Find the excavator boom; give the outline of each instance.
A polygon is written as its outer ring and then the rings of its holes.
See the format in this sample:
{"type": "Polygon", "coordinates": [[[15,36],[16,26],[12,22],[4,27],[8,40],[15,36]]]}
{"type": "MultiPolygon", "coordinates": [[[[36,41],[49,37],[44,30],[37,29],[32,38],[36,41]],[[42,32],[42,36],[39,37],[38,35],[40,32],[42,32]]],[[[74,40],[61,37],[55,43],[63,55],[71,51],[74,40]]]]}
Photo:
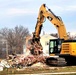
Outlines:
{"type": "Polygon", "coordinates": [[[49,9],[48,8],[44,3],[43,5],[40,6],[42,7],[40,7],[38,16],[36,25],[35,30],[33,34],[32,43],[33,47],[32,48],[33,51],[31,51],[35,53],[33,54],[37,54],[42,53],[42,47],[40,41],[40,35],[43,24],[45,19],[47,18],[56,28],[58,32],[59,38],[62,39],[67,40],[68,39],[65,27],[60,17],[57,16],[49,9]],[[38,46],[39,49],[35,50],[38,46]],[[35,45],[35,46],[34,47],[34,45],[35,45]],[[39,50],[39,51],[38,52],[38,50],[39,50]]]}
{"type": "MultiPolygon", "coordinates": [[[[39,10],[39,15],[38,16],[36,25],[34,35],[33,33],[34,36],[32,37],[39,40],[40,38],[41,29],[45,18],[47,18],[56,28],[58,32],[59,36],[60,39],[64,39],[67,40],[68,39],[65,27],[60,17],[56,16],[51,10],[47,8],[45,4],[41,5],[41,6],[39,10]]],[[[37,40],[36,39],[36,41],[37,41],[37,40]]]]}

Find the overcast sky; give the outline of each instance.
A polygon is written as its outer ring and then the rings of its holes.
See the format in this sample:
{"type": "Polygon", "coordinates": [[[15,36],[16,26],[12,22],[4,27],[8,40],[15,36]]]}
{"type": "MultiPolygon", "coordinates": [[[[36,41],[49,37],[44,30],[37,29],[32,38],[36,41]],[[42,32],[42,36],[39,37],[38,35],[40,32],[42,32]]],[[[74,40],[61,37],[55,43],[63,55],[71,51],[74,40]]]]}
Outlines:
{"type": "MultiPolygon", "coordinates": [[[[58,16],[62,16],[61,17],[66,27],[67,32],[76,32],[76,0],[0,0],[0,29],[5,27],[12,28],[13,28],[17,25],[23,25],[23,26],[28,28],[30,32],[30,33],[34,32],[37,19],[38,13],[38,11],[41,5],[44,3],[58,16]]],[[[47,33],[57,32],[56,28],[55,28],[47,19],[45,23],[44,23],[42,31],[45,31],[47,33]]]]}

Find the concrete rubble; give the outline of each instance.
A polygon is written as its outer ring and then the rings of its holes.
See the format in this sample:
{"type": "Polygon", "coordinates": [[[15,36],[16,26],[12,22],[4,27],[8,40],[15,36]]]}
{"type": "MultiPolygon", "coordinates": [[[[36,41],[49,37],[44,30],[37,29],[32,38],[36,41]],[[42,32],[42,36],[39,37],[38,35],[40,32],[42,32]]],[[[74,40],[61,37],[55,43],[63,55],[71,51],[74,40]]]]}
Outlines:
{"type": "MultiPolygon", "coordinates": [[[[21,54],[19,55],[18,54],[16,55],[16,54],[10,55],[8,56],[8,60],[6,61],[6,60],[2,60],[0,64],[0,67],[2,71],[4,67],[10,68],[8,67],[23,68],[23,67],[28,67],[28,66],[41,66],[43,64],[44,65],[46,63],[46,58],[49,56],[43,55],[43,52],[42,49],[39,47],[39,45],[36,43],[32,45],[32,44],[26,44],[26,53],[25,54],[21,54]],[[34,48],[32,49],[32,48],[34,48]],[[32,51],[33,50],[33,51],[32,51]],[[34,51],[34,52],[33,51],[34,51]],[[33,52],[33,53],[32,52],[33,52]],[[34,53],[34,54],[33,54],[34,53]]],[[[27,41],[28,42],[28,41],[27,41]]]]}
{"type": "Polygon", "coordinates": [[[4,68],[10,68],[10,63],[7,62],[7,60],[1,60],[0,63],[0,71],[3,71],[4,68]]]}
{"type": "Polygon", "coordinates": [[[41,66],[43,67],[45,64],[45,60],[47,57],[42,54],[40,55],[33,55],[28,51],[27,50],[26,54],[14,55],[9,55],[9,56],[8,60],[1,60],[0,63],[0,71],[4,71],[2,70],[6,67],[7,68],[13,67],[11,68],[19,68],[30,67],[28,66],[33,67],[40,67],[38,66],[42,67],[41,66]]]}
{"type": "Polygon", "coordinates": [[[27,37],[26,42],[26,53],[21,55],[15,55],[9,56],[9,61],[8,59],[9,63],[13,66],[12,67],[22,68],[20,67],[31,66],[34,64],[38,63],[39,62],[44,64],[45,63],[47,62],[45,61],[48,56],[43,55],[43,52],[40,47],[37,43],[32,44],[29,42],[28,44],[28,40],[32,38],[31,37],[27,37]],[[32,50],[33,50],[33,51],[32,52],[32,50]],[[33,55],[33,53],[34,53],[34,54],[33,55]]]}
{"type": "Polygon", "coordinates": [[[11,65],[13,67],[21,68],[26,66],[29,67],[27,66],[32,66],[34,64],[39,63],[39,62],[44,64],[45,62],[46,56],[41,55],[37,55],[36,57],[36,55],[32,55],[32,54],[25,56],[27,55],[21,54],[23,55],[16,56],[15,59],[12,55],[12,59],[9,59],[8,61],[11,65]]]}
{"type": "Polygon", "coordinates": [[[36,55],[30,54],[32,53],[28,50],[30,49],[27,49],[26,54],[14,55],[9,55],[8,62],[9,63],[11,67],[21,68],[31,66],[36,66],[40,64],[39,63],[45,64],[46,62],[46,58],[49,57],[42,54],[36,55]],[[39,64],[37,64],[37,63],[38,63],[39,64]],[[36,64],[36,65],[35,65],[35,64],[36,64]]]}

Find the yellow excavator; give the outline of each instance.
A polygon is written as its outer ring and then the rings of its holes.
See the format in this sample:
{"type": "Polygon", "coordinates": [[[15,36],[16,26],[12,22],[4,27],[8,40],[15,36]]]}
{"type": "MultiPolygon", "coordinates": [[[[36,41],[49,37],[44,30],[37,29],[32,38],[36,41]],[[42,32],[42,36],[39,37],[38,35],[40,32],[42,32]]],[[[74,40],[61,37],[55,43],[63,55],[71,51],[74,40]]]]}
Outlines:
{"type": "MultiPolygon", "coordinates": [[[[35,30],[34,34],[33,32],[32,44],[38,43],[36,44],[39,45],[42,51],[42,47],[40,43],[40,35],[43,24],[46,18],[55,26],[58,32],[59,38],[57,39],[50,39],[49,42],[49,53],[50,57],[46,59],[46,63],[50,65],[62,65],[60,66],[68,64],[67,65],[75,64],[76,62],[76,40],[69,40],[67,35],[65,26],[61,18],[60,17],[55,15],[51,10],[52,9],[50,9],[45,5],[47,4],[42,4],[44,5],[40,5],[42,6],[40,7],[38,16],[36,25],[35,30]]],[[[37,52],[35,53],[39,53],[41,52],[37,52]]]]}

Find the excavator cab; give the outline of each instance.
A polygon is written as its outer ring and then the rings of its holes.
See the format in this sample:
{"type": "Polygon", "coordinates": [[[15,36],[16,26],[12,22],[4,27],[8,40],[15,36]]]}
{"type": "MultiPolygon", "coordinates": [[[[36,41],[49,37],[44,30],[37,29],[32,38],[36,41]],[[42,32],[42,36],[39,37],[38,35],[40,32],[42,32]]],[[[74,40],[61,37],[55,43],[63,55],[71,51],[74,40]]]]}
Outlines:
{"type": "Polygon", "coordinates": [[[49,44],[49,53],[50,57],[46,59],[46,64],[49,65],[58,66],[62,66],[66,65],[66,62],[64,58],[63,57],[59,57],[59,56],[61,52],[62,46],[63,41],[64,43],[64,39],[50,39],[49,44]]]}
{"type": "Polygon", "coordinates": [[[49,42],[49,55],[55,54],[56,55],[60,54],[61,49],[61,45],[64,40],[65,39],[51,39],[49,42]]]}

